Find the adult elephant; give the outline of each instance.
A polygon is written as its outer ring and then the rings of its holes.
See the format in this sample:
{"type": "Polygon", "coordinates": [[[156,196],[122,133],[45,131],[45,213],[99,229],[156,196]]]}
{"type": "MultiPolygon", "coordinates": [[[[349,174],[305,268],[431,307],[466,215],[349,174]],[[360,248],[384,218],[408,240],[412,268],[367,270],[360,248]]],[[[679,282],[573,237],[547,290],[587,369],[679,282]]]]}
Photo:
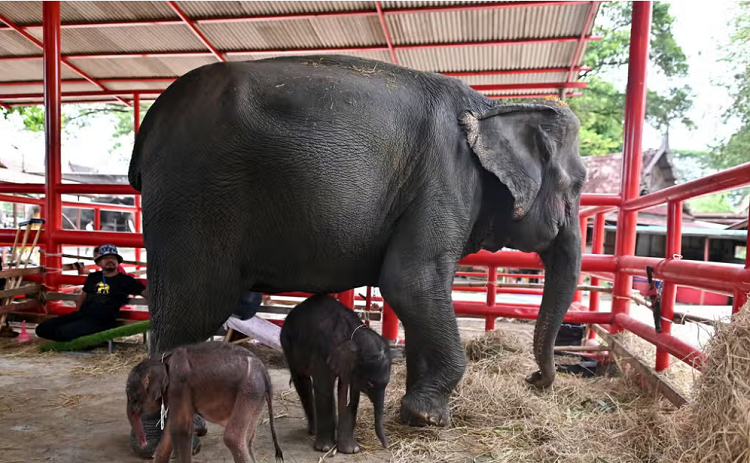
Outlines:
{"type": "Polygon", "coordinates": [[[586,173],[578,153],[579,120],[560,102],[537,104],[498,104],[455,79],[365,59],[326,55],[211,64],[189,72],[171,85],[149,109],[136,139],[128,177],[132,186],[143,193],[144,240],[149,256],[148,277],[155,352],[206,339],[231,315],[244,291],[333,293],[367,285],[378,286],[404,325],[407,342],[407,389],[399,410],[403,421],[413,425],[449,423],[448,397],[462,377],[466,364],[451,298],[453,276],[460,258],[481,249],[494,251],[506,246],[542,255],[547,277],[533,344],[539,370],[527,379],[536,386],[545,387],[554,381],[553,343],[578,283],[581,247],[577,204],[586,173]]]}

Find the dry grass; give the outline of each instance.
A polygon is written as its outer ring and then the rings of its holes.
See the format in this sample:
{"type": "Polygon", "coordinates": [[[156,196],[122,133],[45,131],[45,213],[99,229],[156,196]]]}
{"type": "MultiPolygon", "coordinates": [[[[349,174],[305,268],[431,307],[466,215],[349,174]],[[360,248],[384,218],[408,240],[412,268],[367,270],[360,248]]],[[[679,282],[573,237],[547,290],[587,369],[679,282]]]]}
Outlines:
{"type": "Polygon", "coordinates": [[[665,461],[697,463],[712,462],[750,462],[750,304],[746,304],[731,324],[718,325],[715,336],[709,342],[706,349],[708,360],[695,385],[692,403],[682,408],[675,416],[677,431],[675,440],[665,453],[665,461]]]}
{"type": "MultiPolygon", "coordinates": [[[[470,362],[465,375],[450,403],[453,420],[452,427],[415,429],[398,424],[397,415],[405,381],[405,363],[395,364],[388,396],[387,434],[391,440],[392,462],[516,462],[523,461],[546,462],[657,462],[663,447],[662,429],[671,405],[658,399],[645,397],[635,383],[623,378],[600,377],[586,380],[566,375],[559,375],[551,391],[538,392],[525,384],[524,377],[536,368],[527,342],[522,342],[514,334],[495,331],[466,343],[466,349],[470,362]]],[[[365,400],[357,434],[367,448],[377,448],[378,444],[372,428],[371,408],[365,400]]]]}
{"type": "MultiPolygon", "coordinates": [[[[397,414],[405,380],[405,363],[396,363],[388,396],[387,433],[391,441],[392,462],[567,462],[740,463],[750,463],[750,304],[730,324],[718,325],[716,334],[705,348],[709,359],[701,374],[693,374],[678,362],[665,376],[692,387],[690,404],[677,411],[665,400],[645,394],[630,377],[582,379],[560,374],[550,391],[540,392],[525,385],[524,376],[536,368],[526,343],[507,333],[492,332],[468,342],[466,348],[470,363],[465,375],[450,403],[453,419],[452,427],[415,429],[397,424],[397,414]]],[[[372,425],[371,406],[363,400],[363,410],[356,434],[366,448],[378,448],[372,425]]],[[[654,348],[632,338],[625,339],[630,349],[653,361],[654,348]]]]}
{"type": "MultiPolygon", "coordinates": [[[[81,357],[82,365],[73,368],[70,372],[72,376],[80,376],[103,377],[125,372],[129,372],[134,366],[147,357],[146,346],[142,344],[118,344],[112,355],[106,355],[95,357],[81,357]]],[[[106,349],[101,350],[106,354],[106,349]]]]}

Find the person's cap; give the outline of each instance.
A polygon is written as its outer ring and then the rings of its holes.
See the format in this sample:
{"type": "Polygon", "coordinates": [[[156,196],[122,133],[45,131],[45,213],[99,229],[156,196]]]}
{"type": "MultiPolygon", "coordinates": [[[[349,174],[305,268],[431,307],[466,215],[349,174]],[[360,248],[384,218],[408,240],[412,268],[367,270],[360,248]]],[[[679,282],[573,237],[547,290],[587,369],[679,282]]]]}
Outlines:
{"type": "Polygon", "coordinates": [[[99,246],[99,254],[95,258],[95,262],[100,262],[98,261],[107,256],[115,256],[119,263],[123,263],[123,259],[118,253],[117,246],[109,244],[99,246]]]}

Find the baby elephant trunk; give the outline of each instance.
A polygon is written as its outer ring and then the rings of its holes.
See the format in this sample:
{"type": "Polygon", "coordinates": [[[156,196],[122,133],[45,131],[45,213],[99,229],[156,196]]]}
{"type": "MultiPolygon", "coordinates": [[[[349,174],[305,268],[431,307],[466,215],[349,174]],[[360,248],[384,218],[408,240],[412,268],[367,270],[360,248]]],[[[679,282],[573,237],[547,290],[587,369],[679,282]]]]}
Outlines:
{"type": "Polygon", "coordinates": [[[387,448],[389,444],[385,434],[383,422],[385,393],[385,389],[380,389],[370,394],[370,399],[374,406],[375,428],[376,434],[384,447],[387,448]]]}
{"type": "Polygon", "coordinates": [[[137,440],[142,448],[146,447],[147,443],[141,420],[141,414],[129,409],[127,414],[131,425],[131,427],[135,434],[137,440]]]}

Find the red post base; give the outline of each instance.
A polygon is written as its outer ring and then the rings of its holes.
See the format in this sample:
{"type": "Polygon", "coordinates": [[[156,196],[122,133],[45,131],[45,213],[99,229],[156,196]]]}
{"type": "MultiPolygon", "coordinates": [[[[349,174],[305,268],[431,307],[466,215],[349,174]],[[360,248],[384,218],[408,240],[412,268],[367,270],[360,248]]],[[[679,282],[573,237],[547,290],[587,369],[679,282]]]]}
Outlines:
{"type": "Polygon", "coordinates": [[[399,322],[395,312],[391,309],[390,305],[386,302],[383,307],[382,328],[382,335],[386,340],[391,341],[396,341],[398,334],[398,330],[399,322]]]}

